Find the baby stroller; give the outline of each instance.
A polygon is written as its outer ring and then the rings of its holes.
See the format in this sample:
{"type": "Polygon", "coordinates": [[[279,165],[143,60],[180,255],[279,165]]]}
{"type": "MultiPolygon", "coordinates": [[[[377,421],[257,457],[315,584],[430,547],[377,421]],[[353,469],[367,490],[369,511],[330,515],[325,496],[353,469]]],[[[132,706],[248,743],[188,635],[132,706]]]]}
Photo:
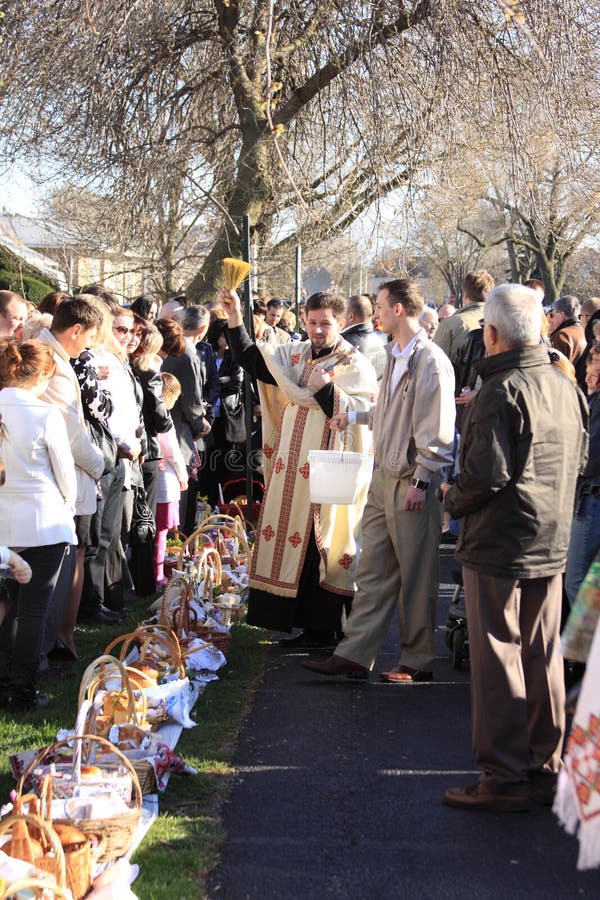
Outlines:
{"type": "Polygon", "coordinates": [[[451,652],[453,668],[458,671],[462,669],[463,664],[469,664],[469,644],[466,611],[464,600],[462,596],[463,579],[461,569],[456,569],[451,572],[453,580],[456,585],[448,612],[448,616],[445,639],[446,645],[451,652]]]}

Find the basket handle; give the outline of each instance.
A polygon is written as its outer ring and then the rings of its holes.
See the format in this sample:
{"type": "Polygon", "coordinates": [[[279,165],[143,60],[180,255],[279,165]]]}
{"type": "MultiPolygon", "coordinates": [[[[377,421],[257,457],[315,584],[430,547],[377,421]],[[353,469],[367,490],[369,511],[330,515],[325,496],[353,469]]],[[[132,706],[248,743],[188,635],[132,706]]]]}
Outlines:
{"type": "Polygon", "coordinates": [[[121,642],[123,645],[119,654],[119,658],[122,663],[125,659],[128,651],[131,644],[135,638],[136,634],[135,631],[115,638],[105,649],[103,655],[113,655],[112,652],[121,642]]]}
{"type": "Polygon", "coordinates": [[[160,624],[147,626],[140,632],[147,635],[143,646],[148,647],[156,637],[162,637],[166,644],[173,659],[173,664],[177,666],[181,672],[185,675],[185,667],[182,666],[181,648],[179,639],[176,633],[171,627],[160,624]]]}
{"type": "Polygon", "coordinates": [[[103,681],[106,677],[105,667],[113,668],[120,677],[121,681],[121,691],[125,691],[127,695],[128,708],[133,716],[136,724],[138,724],[132,687],[125,667],[122,662],[115,657],[105,654],[96,659],[88,666],[83,675],[80,687],[78,702],[80,708],[85,699],[92,700],[98,689],[102,687],[103,681]]]}
{"type": "Polygon", "coordinates": [[[58,868],[57,881],[60,887],[66,887],[66,868],[64,852],[58,836],[50,823],[38,815],[18,813],[14,813],[0,821],[0,835],[5,833],[10,829],[12,825],[20,822],[27,826],[34,827],[37,831],[41,831],[45,839],[55,854],[58,868]]]}
{"type": "Polygon", "coordinates": [[[68,738],[55,742],[42,750],[19,777],[16,788],[17,796],[21,795],[23,787],[35,769],[43,763],[47,756],[59,749],[69,746],[73,743],[79,743],[83,746],[83,742],[95,742],[112,754],[116,755],[132,777],[132,783],[136,808],[141,810],[142,800],[142,794],[138,777],[132,764],[119,748],[106,739],[92,734],[74,735],[68,738]]]}

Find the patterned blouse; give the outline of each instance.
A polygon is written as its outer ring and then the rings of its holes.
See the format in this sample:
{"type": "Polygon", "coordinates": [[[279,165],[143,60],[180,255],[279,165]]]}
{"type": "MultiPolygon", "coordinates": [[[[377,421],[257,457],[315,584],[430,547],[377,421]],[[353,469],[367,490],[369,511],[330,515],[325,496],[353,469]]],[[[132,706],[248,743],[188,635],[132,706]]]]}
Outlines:
{"type": "Polygon", "coordinates": [[[112,413],[114,406],[110,393],[100,387],[95,368],[95,360],[93,354],[88,350],[84,350],[77,359],[71,360],[71,364],[78,380],[80,388],[84,415],[87,420],[94,419],[107,426],[109,417],[112,413]]]}

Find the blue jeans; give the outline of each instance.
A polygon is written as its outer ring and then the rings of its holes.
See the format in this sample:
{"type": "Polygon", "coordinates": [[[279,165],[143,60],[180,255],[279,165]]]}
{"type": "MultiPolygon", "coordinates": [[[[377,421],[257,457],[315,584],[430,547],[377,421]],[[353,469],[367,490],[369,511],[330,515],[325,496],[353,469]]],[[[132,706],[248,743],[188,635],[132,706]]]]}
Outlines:
{"type": "Polygon", "coordinates": [[[578,498],[572,525],[565,580],[565,587],[569,602],[573,606],[580,586],[596,554],[600,548],[600,496],[587,493],[578,498]]]}

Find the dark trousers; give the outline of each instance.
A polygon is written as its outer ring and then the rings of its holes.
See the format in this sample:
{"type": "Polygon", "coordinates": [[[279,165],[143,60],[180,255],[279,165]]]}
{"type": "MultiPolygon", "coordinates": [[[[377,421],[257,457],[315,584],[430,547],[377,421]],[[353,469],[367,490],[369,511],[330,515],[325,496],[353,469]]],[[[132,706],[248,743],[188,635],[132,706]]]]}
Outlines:
{"type": "Polygon", "coordinates": [[[39,659],[45,632],[46,619],[59,576],[67,544],[63,543],[25,549],[19,553],[31,567],[32,577],[29,583],[22,585],[12,581],[8,585],[10,604],[0,626],[0,687],[6,692],[10,684],[11,695],[30,701],[35,695],[39,659]]]}
{"type": "Polygon", "coordinates": [[[119,462],[114,471],[103,476],[100,481],[101,495],[98,499],[96,512],[92,518],[91,527],[91,535],[92,543],[85,549],[83,591],[80,609],[82,613],[88,614],[97,610],[104,603],[105,589],[105,573],[107,553],[115,534],[120,528],[119,512],[124,476],[123,464],[119,462]]]}
{"type": "MultiPolygon", "coordinates": [[[[155,593],[156,587],[154,578],[153,553],[153,541],[141,543],[133,541],[131,545],[131,550],[129,562],[129,567],[136,594],[142,597],[155,593]]],[[[142,466],[142,471],[148,506],[151,510],[156,519],[156,501],[158,489],[159,471],[159,459],[145,461],[142,466]]]]}
{"type": "Polygon", "coordinates": [[[52,597],[47,616],[41,654],[46,655],[54,648],[67,606],[75,572],[77,547],[68,545],[65,552],[55,588],[52,597]]]}

